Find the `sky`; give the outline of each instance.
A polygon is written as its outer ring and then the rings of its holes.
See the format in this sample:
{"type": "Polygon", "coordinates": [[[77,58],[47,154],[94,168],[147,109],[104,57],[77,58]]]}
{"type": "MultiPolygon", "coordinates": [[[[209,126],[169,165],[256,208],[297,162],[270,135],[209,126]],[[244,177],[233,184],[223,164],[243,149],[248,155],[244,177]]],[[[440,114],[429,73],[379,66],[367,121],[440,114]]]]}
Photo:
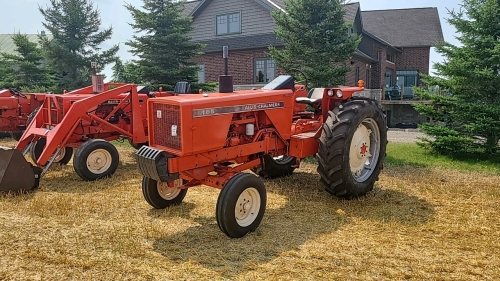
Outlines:
{"type": "MultiPolygon", "coordinates": [[[[45,7],[51,0],[0,0],[0,11],[3,11],[0,20],[0,34],[11,34],[18,31],[28,34],[36,34],[45,29],[42,24],[43,18],[38,9],[39,6],[45,7]]],[[[128,47],[124,43],[132,38],[133,31],[128,23],[133,22],[129,12],[125,9],[124,4],[128,3],[138,7],[142,6],[142,0],[93,0],[95,6],[100,10],[102,24],[102,28],[113,27],[113,35],[111,40],[106,41],[102,46],[104,50],[115,44],[120,44],[120,49],[118,56],[125,61],[134,58],[128,51],[128,47]]],[[[351,0],[351,2],[360,2],[361,11],[372,10],[410,8],[431,7],[437,7],[441,22],[445,41],[449,42],[455,45],[459,44],[455,37],[456,29],[446,21],[449,17],[448,10],[458,10],[461,0],[351,0]]],[[[431,72],[433,72],[433,63],[443,61],[443,58],[431,48],[431,72]]],[[[108,77],[112,77],[111,64],[105,68],[104,74],[108,77]]]]}

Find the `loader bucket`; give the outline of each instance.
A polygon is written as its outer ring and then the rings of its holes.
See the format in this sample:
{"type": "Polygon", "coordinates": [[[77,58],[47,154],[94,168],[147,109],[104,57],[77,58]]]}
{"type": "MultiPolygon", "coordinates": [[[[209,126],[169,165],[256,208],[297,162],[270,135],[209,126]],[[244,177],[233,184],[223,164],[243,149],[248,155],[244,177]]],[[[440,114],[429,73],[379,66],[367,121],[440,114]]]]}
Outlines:
{"type": "Polygon", "coordinates": [[[12,148],[0,146],[0,192],[12,192],[17,193],[25,191],[29,191],[37,187],[38,187],[42,169],[38,168],[27,161],[19,150],[12,148]]]}

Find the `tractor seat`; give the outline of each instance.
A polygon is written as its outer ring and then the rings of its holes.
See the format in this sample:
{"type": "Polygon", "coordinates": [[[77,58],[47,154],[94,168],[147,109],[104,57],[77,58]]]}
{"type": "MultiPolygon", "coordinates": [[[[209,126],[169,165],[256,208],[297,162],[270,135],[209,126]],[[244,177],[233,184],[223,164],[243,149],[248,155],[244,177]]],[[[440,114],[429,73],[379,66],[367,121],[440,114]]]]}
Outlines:
{"type": "Polygon", "coordinates": [[[189,83],[188,82],[180,81],[181,82],[177,82],[174,89],[174,94],[187,94],[191,93],[191,88],[189,83]]]}
{"type": "Polygon", "coordinates": [[[321,103],[323,97],[323,93],[325,88],[314,88],[310,90],[308,94],[308,97],[297,97],[296,100],[297,103],[306,104],[314,107],[314,105],[319,105],[317,104],[321,103]]]}

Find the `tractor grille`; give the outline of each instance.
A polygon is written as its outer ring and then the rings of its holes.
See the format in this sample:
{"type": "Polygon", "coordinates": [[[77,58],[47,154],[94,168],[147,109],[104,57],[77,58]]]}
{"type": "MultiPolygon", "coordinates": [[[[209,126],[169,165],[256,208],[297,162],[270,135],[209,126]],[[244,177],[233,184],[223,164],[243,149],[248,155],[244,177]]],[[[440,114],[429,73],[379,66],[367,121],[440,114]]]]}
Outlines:
{"type": "Polygon", "coordinates": [[[155,143],[159,145],[177,150],[182,150],[181,133],[181,120],[180,105],[174,105],[158,103],[154,103],[153,110],[154,108],[153,116],[151,116],[154,120],[154,131],[155,143]]]}

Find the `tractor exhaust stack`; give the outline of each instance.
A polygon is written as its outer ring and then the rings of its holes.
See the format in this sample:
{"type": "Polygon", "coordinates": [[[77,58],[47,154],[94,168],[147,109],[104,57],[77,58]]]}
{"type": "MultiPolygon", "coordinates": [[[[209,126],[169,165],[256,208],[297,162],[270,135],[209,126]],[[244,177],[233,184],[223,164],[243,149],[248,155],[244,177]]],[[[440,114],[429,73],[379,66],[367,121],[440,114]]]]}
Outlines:
{"type": "Polygon", "coordinates": [[[42,170],[28,162],[20,151],[16,149],[0,146],[0,192],[12,192],[16,193],[29,191],[38,187],[42,170]]]}

